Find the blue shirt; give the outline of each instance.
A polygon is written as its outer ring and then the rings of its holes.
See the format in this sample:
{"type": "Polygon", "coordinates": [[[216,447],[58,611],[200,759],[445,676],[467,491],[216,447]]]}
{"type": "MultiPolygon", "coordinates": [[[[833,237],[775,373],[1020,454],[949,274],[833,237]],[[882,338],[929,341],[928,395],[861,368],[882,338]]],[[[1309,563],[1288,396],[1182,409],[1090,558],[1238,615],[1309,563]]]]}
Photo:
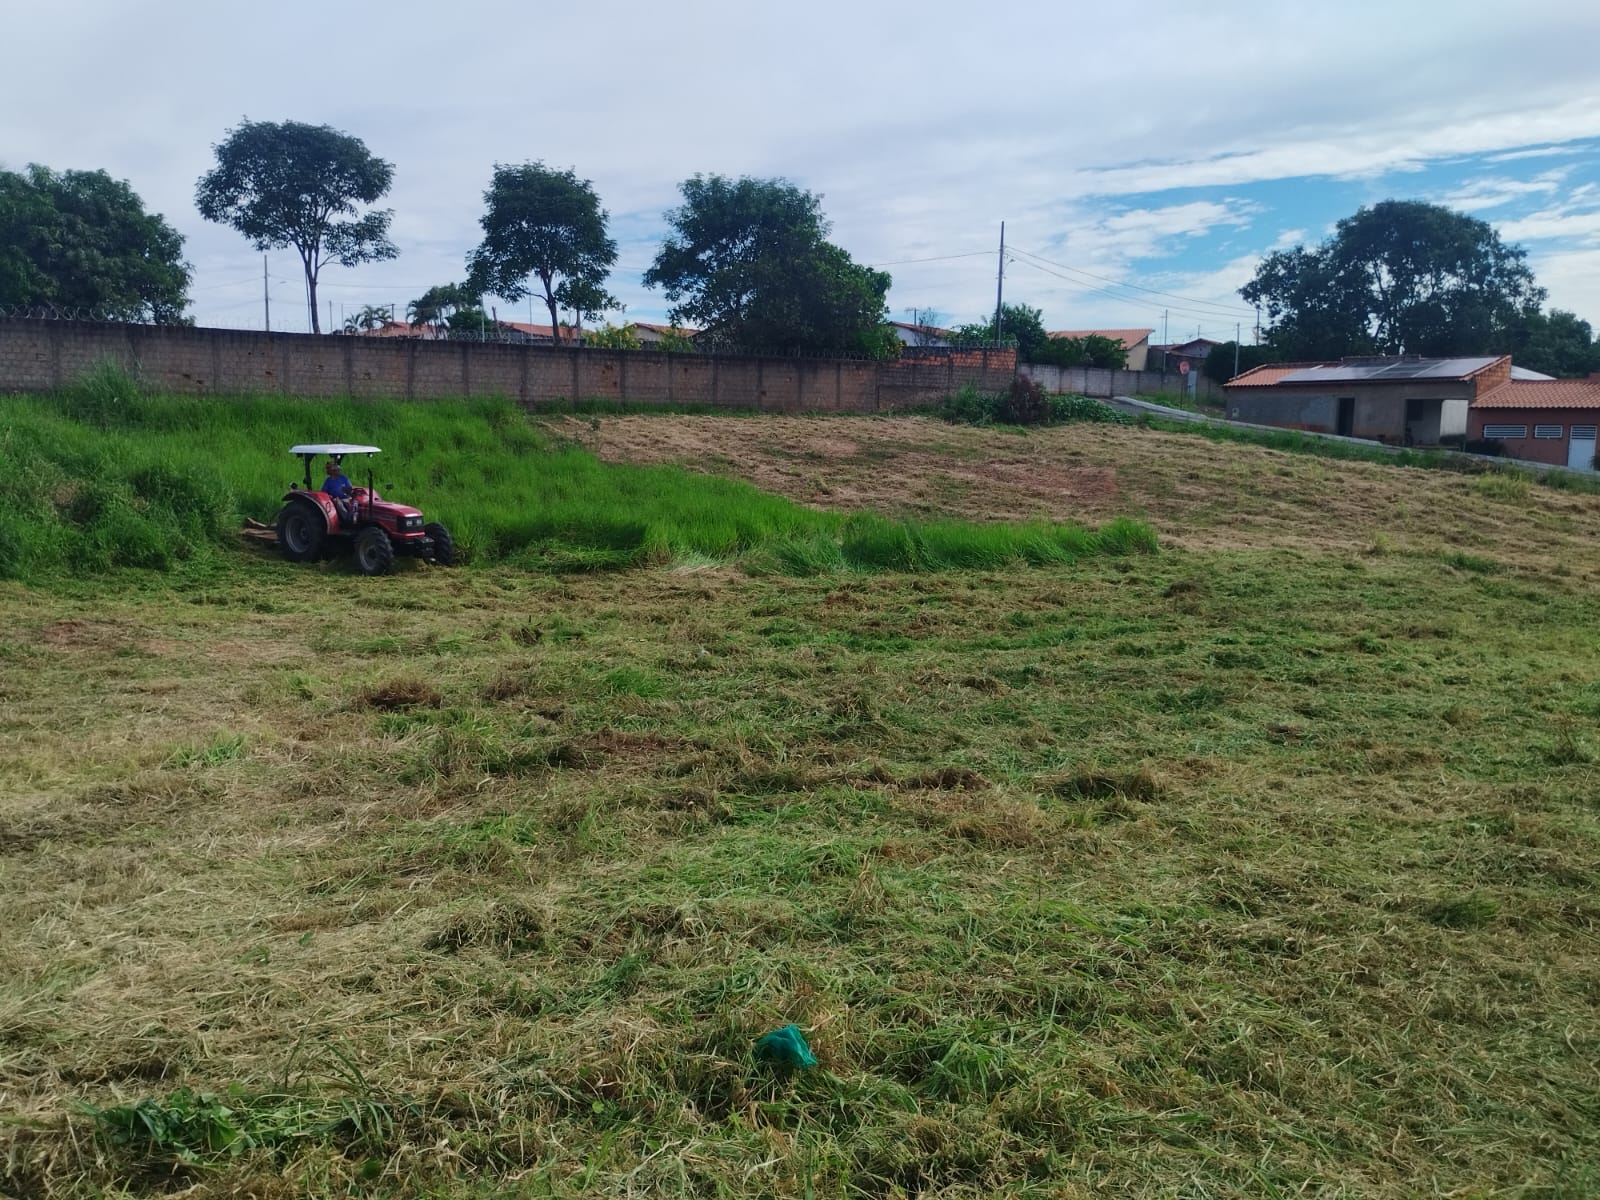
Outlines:
{"type": "Polygon", "coordinates": [[[351,495],[353,488],[350,480],[342,473],[325,478],[322,490],[332,498],[347,498],[351,495]]]}

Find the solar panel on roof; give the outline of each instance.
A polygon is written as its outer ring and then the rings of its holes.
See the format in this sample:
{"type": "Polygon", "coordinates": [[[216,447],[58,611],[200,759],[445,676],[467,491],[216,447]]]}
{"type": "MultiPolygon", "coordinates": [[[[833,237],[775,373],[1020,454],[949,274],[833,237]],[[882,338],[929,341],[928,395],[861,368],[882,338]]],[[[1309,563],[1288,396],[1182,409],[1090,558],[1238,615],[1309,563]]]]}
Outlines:
{"type": "Polygon", "coordinates": [[[1284,376],[1281,383],[1384,382],[1411,379],[1459,379],[1496,361],[1487,357],[1466,358],[1361,361],[1306,368],[1284,376]]]}
{"type": "Polygon", "coordinates": [[[1433,362],[1418,360],[1391,364],[1378,369],[1374,374],[1374,378],[1389,379],[1414,378],[1430,374],[1438,364],[1433,362]]]}

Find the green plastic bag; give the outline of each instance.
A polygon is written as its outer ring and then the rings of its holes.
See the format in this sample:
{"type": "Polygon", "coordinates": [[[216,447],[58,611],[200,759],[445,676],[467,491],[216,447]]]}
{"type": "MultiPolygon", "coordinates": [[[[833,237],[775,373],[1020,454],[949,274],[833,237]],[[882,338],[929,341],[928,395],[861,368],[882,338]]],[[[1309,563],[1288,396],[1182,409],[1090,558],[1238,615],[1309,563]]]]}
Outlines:
{"type": "Polygon", "coordinates": [[[810,1068],[817,1065],[817,1060],[800,1028],[792,1023],[763,1035],[754,1043],[758,1057],[794,1069],[810,1068]]]}

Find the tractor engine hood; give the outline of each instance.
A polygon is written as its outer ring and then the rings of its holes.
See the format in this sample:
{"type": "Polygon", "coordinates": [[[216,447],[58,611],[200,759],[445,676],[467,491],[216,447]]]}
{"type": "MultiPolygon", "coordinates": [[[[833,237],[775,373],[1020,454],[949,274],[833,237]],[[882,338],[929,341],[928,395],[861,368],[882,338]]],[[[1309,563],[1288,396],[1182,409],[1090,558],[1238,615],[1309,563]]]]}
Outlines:
{"type": "Polygon", "coordinates": [[[421,509],[380,499],[374,499],[370,501],[371,512],[375,515],[383,514],[398,517],[421,517],[421,509]]]}

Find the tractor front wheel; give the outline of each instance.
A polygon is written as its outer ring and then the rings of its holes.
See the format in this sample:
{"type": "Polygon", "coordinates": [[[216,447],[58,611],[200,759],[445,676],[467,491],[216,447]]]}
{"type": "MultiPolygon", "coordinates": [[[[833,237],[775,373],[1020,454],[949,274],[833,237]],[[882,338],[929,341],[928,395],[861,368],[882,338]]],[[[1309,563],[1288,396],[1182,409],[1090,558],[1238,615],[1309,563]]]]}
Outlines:
{"type": "Polygon", "coordinates": [[[292,562],[315,562],[321,557],[327,537],[326,523],[321,513],[308,503],[297,501],[284,505],[277,522],[277,536],[280,547],[286,559],[292,562]]]}
{"type": "Polygon", "coordinates": [[[354,548],[356,564],[362,574],[372,576],[390,573],[393,566],[394,550],[387,534],[381,527],[368,526],[356,537],[354,548]]]}
{"type": "Polygon", "coordinates": [[[431,561],[439,566],[451,567],[457,564],[457,554],[452,535],[446,526],[440,523],[430,523],[425,526],[424,531],[432,541],[431,561]]]}

